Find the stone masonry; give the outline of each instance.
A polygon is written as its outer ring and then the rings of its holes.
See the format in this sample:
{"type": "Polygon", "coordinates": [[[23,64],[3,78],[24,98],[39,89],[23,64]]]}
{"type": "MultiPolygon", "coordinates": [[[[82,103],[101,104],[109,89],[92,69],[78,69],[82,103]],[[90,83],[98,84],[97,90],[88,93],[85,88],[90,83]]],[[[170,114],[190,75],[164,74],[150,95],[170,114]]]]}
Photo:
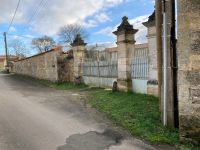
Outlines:
{"type": "Polygon", "coordinates": [[[71,45],[73,48],[74,64],[74,82],[78,84],[81,83],[83,83],[83,66],[85,55],[85,48],[86,42],[85,44],[80,35],[81,34],[78,34],[75,39],[71,45]]]}
{"type": "Polygon", "coordinates": [[[147,36],[148,40],[148,47],[149,53],[148,51],[149,57],[149,80],[147,84],[148,84],[147,89],[147,93],[151,95],[158,96],[158,77],[157,60],[157,54],[156,37],[156,33],[155,16],[155,10],[149,17],[148,21],[142,24],[148,28],[148,32],[147,36]]]}
{"type": "Polygon", "coordinates": [[[58,61],[57,64],[58,62],[58,82],[62,82],[66,81],[73,82],[74,80],[74,61],[73,57],[66,56],[65,54],[60,55],[62,56],[57,57],[58,61]]]}
{"type": "Polygon", "coordinates": [[[130,60],[131,55],[131,51],[133,51],[135,42],[134,37],[135,33],[139,30],[133,29],[133,26],[128,22],[128,18],[127,17],[123,17],[122,19],[122,23],[118,26],[117,31],[113,32],[117,37],[117,41],[118,57],[118,78],[117,83],[118,81],[118,86],[119,90],[124,91],[132,91],[132,86],[131,69],[131,58],[130,60]]]}
{"type": "Polygon", "coordinates": [[[179,118],[180,134],[180,138],[182,142],[188,141],[196,144],[200,144],[200,0],[179,0],[178,7],[178,20],[179,24],[178,29],[178,88],[179,110],[179,118]]]}
{"type": "Polygon", "coordinates": [[[19,74],[30,76],[35,78],[47,80],[54,81],[54,82],[58,81],[58,76],[57,55],[58,57],[61,53],[62,49],[61,47],[58,47],[56,48],[46,52],[22,59],[14,62],[13,71],[14,73],[19,74]]]}

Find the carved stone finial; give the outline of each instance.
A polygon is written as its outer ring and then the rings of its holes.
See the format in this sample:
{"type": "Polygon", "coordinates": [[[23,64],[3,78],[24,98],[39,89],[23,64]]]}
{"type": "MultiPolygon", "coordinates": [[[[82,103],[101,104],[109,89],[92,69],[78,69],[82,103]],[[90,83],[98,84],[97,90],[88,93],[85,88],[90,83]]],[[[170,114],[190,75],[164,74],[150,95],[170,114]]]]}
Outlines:
{"type": "Polygon", "coordinates": [[[145,26],[148,27],[155,26],[155,9],[154,12],[149,16],[148,21],[141,23],[145,26]]]}
{"type": "Polygon", "coordinates": [[[86,42],[85,44],[83,39],[82,39],[80,34],[77,34],[77,35],[72,44],[71,45],[71,46],[75,46],[86,45],[86,42]]]}
{"type": "Polygon", "coordinates": [[[118,26],[117,31],[113,32],[116,36],[119,32],[124,31],[127,33],[133,33],[133,34],[137,32],[139,30],[133,29],[133,25],[131,25],[128,21],[128,17],[124,16],[122,19],[122,23],[118,26]]]}
{"type": "Polygon", "coordinates": [[[126,16],[125,15],[122,19],[122,21],[126,22],[127,20],[128,22],[128,17],[126,16]]]}

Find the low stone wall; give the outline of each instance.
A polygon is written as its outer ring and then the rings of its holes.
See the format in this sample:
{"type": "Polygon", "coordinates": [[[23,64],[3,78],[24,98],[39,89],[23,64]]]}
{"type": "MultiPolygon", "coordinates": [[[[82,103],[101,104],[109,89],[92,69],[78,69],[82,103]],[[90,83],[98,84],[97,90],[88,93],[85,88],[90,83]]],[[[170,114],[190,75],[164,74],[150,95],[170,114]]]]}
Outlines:
{"type": "Polygon", "coordinates": [[[152,95],[158,97],[158,85],[152,85],[148,84],[147,87],[147,94],[152,95]]]}
{"type": "Polygon", "coordinates": [[[14,73],[19,74],[30,76],[35,78],[48,80],[53,81],[58,81],[58,72],[57,55],[58,57],[61,53],[61,48],[55,48],[57,49],[53,49],[47,52],[46,52],[36,55],[14,62],[13,71],[14,73]]]}
{"type": "Polygon", "coordinates": [[[83,76],[84,83],[88,85],[91,85],[99,87],[105,87],[112,88],[113,86],[114,81],[117,81],[117,78],[109,78],[99,77],[87,76],[83,76]]]}
{"type": "Polygon", "coordinates": [[[147,83],[147,94],[156,96],[157,98],[158,96],[158,81],[156,80],[149,80],[147,83]]]}

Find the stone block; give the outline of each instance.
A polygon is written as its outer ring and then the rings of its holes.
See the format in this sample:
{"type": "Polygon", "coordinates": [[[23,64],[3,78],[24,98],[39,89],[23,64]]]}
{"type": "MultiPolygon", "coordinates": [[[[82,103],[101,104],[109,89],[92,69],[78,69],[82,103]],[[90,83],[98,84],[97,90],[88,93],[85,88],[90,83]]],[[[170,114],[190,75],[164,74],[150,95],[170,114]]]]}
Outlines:
{"type": "Polygon", "coordinates": [[[199,30],[195,30],[197,31],[193,30],[190,32],[190,38],[191,36],[190,41],[190,45],[192,53],[196,54],[200,54],[200,28],[199,30]]]}
{"type": "Polygon", "coordinates": [[[200,119],[198,115],[200,114],[194,114],[190,115],[184,114],[180,114],[179,119],[180,123],[181,121],[180,128],[180,140],[183,142],[191,142],[195,144],[200,144],[200,119]]]}
{"type": "Polygon", "coordinates": [[[190,100],[191,100],[193,104],[200,104],[200,86],[195,86],[197,87],[192,87],[188,90],[190,90],[190,100]]]}
{"type": "Polygon", "coordinates": [[[190,61],[188,70],[191,70],[196,71],[194,70],[199,71],[200,69],[200,56],[198,55],[192,55],[189,57],[189,61],[190,61]]]}
{"type": "Polygon", "coordinates": [[[117,79],[118,90],[121,91],[126,91],[124,92],[132,91],[132,81],[130,80],[117,79]]]}
{"type": "Polygon", "coordinates": [[[158,85],[148,84],[147,85],[147,94],[152,95],[158,97],[158,85]]]}
{"type": "Polygon", "coordinates": [[[187,81],[190,82],[191,85],[200,85],[200,71],[188,71],[186,77],[187,81]]]}

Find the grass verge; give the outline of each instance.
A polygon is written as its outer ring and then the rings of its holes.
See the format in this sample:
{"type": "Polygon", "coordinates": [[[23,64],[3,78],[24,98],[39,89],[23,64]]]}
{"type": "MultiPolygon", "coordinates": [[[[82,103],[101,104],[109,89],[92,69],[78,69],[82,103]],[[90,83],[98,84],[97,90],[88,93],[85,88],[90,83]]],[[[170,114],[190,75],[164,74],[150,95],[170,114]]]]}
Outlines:
{"type": "Polygon", "coordinates": [[[100,90],[90,96],[90,102],[93,107],[106,114],[109,119],[113,120],[117,124],[129,130],[132,134],[142,138],[153,143],[158,143],[177,144],[179,141],[179,137],[178,130],[168,128],[163,126],[160,120],[160,115],[159,111],[158,100],[156,97],[142,94],[119,92],[114,93],[110,91],[100,90]]]}
{"type": "Polygon", "coordinates": [[[52,88],[55,88],[60,90],[64,90],[77,89],[84,89],[88,87],[87,85],[83,84],[75,84],[71,82],[56,83],[51,82],[49,81],[43,80],[39,80],[39,82],[43,84],[52,88]]]}
{"type": "Polygon", "coordinates": [[[6,70],[0,70],[0,74],[8,74],[6,70]]]}
{"type": "Polygon", "coordinates": [[[13,74],[13,76],[12,74],[13,78],[15,78],[19,80],[25,80],[31,82],[37,83],[53,88],[61,90],[68,90],[79,89],[83,89],[88,88],[88,86],[84,84],[75,84],[71,82],[61,82],[63,83],[54,82],[46,80],[38,79],[32,77],[21,75],[13,74]]]}

